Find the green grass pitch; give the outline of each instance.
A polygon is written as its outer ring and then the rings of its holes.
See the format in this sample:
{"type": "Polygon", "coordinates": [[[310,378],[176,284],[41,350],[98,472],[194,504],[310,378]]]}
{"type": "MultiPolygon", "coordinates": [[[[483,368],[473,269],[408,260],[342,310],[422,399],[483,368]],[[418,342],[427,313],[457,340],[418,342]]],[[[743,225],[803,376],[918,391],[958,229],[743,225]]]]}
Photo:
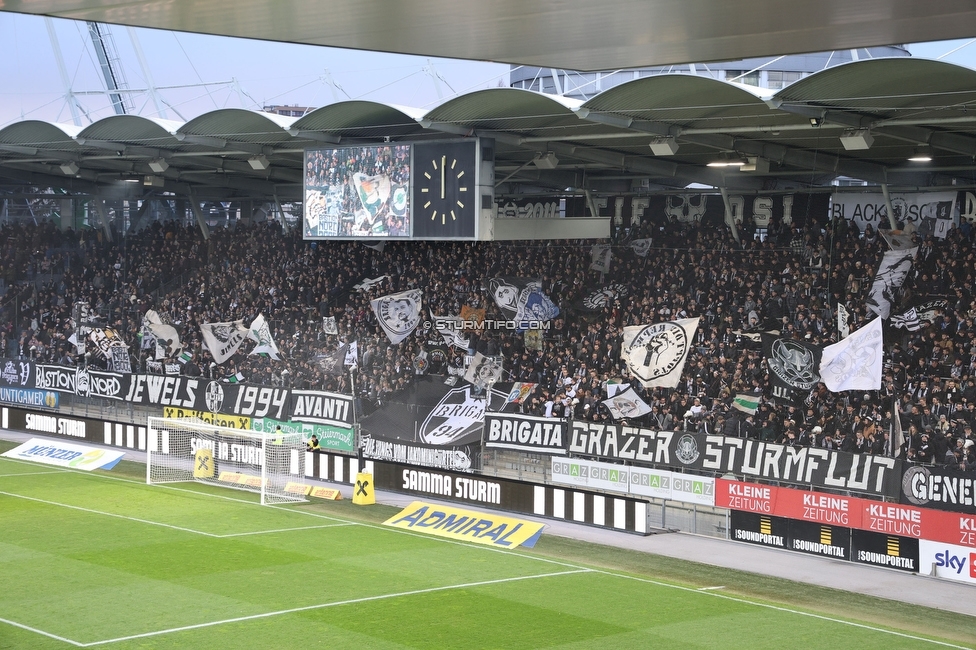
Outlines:
{"type": "Polygon", "coordinates": [[[259,507],[251,494],[199,485],[148,486],[138,480],[139,466],[123,463],[110,473],[87,473],[0,459],[0,648],[353,648],[785,648],[863,648],[972,647],[976,626],[972,618],[710,568],[545,536],[534,550],[501,551],[378,526],[394,510],[383,506],[355,507],[346,502],[282,507],[259,507]]]}

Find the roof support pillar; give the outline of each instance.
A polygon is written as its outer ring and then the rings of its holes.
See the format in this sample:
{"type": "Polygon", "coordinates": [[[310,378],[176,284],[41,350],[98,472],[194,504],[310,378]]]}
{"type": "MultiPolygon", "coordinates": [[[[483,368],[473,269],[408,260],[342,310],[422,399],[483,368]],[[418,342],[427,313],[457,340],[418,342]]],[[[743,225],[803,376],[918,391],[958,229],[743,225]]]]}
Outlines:
{"type": "Polygon", "coordinates": [[[93,197],[91,200],[90,204],[97,215],[102,226],[102,229],[107,241],[113,241],[111,229],[104,199],[93,197]]]}
{"type": "Polygon", "coordinates": [[[886,207],[890,229],[895,230],[897,229],[893,208],[891,202],[887,183],[881,183],[881,185],[886,207]]]}
{"type": "Polygon", "coordinates": [[[198,202],[191,194],[189,197],[189,204],[191,211],[195,218],[205,241],[210,239],[210,231],[198,202]]]}

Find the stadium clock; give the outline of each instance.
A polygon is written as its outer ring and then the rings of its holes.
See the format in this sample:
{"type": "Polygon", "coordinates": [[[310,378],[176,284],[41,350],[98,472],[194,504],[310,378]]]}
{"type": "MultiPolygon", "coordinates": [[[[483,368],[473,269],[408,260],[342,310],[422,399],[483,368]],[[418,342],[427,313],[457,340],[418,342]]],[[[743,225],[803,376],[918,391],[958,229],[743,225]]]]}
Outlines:
{"type": "Polygon", "coordinates": [[[414,199],[414,218],[413,237],[418,239],[431,238],[473,238],[475,234],[477,191],[475,173],[477,162],[477,140],[469,141],[414,144],[413,157],[414,199]]]}

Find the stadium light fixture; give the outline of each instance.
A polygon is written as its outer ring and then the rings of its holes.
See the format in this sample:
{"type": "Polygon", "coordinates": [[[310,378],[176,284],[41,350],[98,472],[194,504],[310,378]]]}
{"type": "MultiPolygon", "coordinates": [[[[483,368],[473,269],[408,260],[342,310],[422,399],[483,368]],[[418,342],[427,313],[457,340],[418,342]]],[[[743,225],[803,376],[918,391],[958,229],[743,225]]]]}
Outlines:
{"type": "Polygon", "coordinates": [[[553,152],[548,152],[546,153],[537,155],[532,161],[535,166],[540,169],[555,169],[558,165],[559,161],[553,152]]]}
{"type": "Polygon", "coordinates": [[[840,137],[841,143],[845,149],[849,151],[862,150],[866,150],[870,148],[874,142],[874,138],[867,129],[846,130],[840,137]]]}
{"type": "Polygon", "coordinates": [[[649,146],[655,156],[666,156],[675,155],[679,148],[679,146],[674,137],[668,137],[656,138],[650,141],[649,146]]]}
{"type": "Polygon", "coordinates": [[[248,161],[249,164],[253,170],[266,170],[271,165],[267,157],[263,155],[257,155],[249,158],[248,161]]]}
{"type": "Polygon", "coordinates": [[[149,161],[148,165],[154,173],[162,173],[166,171],[169,167],[169,163],[164,159],[160,158],[153,160],[149,161]]]}
{"type": "Polygon", "coordinates": [[[761,174],[769,173],[769,160],[761,157],[747,157],[745,165],[740,166],[740,171],[745,172],[751,172],[761,174]]]}
{"type": "Polygon", "coordinates": [[[914,162],[932,162],[932,150],[927,146],[920,146],[915,151],[912,156],[908,158],[909,161],[914,162]]]}
{"type": "Polygon", "coordinates": [[[73,176],[77,175],[80,170],[79,165],[74,161],[68,161],[60,165],[60,168],[63,173],[68,176],[73,176]]]}

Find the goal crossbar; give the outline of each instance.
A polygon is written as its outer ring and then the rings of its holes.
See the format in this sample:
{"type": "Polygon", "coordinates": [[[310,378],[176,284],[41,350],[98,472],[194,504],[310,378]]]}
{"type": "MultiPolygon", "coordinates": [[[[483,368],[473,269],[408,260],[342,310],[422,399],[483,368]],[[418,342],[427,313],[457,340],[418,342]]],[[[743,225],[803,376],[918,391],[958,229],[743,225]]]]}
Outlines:
{"type": "Polygon", "coordinates": [[[147,483],[154,484],[192,481],[258,493],[263,504],[303,502],[308,488],[305,482],[304,461],[305,442],[301,433],[287,433],[280,431],[269,433],[211,425],[195,418],[171,418],[149,417],[147,421],[147,483]]]}

